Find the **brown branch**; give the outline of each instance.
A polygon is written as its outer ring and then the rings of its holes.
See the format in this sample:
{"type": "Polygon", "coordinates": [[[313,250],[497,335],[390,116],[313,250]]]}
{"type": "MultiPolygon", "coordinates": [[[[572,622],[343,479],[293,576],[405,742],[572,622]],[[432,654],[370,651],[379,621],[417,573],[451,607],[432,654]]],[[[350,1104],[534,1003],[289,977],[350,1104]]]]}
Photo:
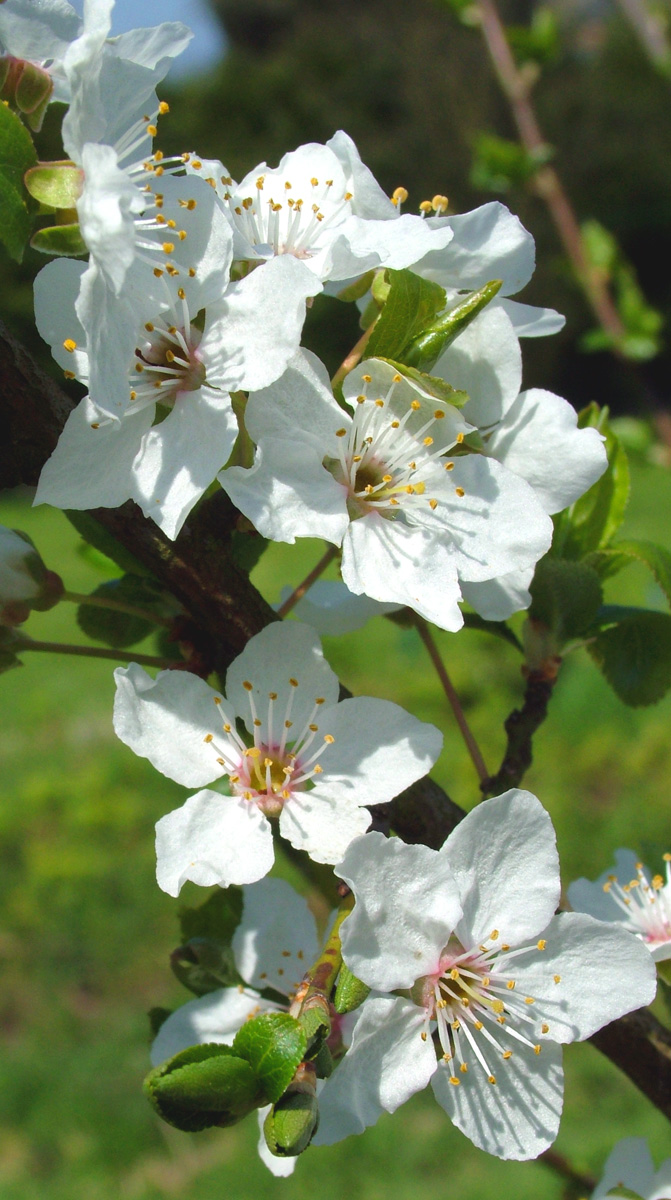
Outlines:
{"type": "MultiPolygon", "coordinates": [[[[94,517],[158,578],[217,644],[223,666],[239,652],[247,640],[277,616],[226,553],[226,540],[234,529],[237,515],[222,491],[205,503],[174,545],[130,502],[118,510],[96,509],[94,517]]],[[[3,427],[7,433],[0,452],[0,488],[35,483],[44,464],[74,403],[34,365],[26,353],[0,326],[0,371],[3,427]]],[[[671,1034],[646,1010],[620,1019],[595,1035],[592,1042],[620,1067],[661,1112],[671,1120],[671,1034]]],[[[389,804],[372,809],[375,822],[387,823],[407,842],[439,847],[465,813],[428,777],[408,788],[389,804]]],[[[541,713],[543,692],[540,688],[537,704],[541,713]]]]}
{"type": "Polygon", "coordinates": [[[557,676],[550,678],[543,672],[531,671],[527,676],[522,708],[513,710],[503,724],[508,737],[505,753],[498,772],[483,781],[480,787],[485,796],[499,795],[510,788],[518,786],[532,762],[533,752],[532,740],[534,735],[547,716],[547,708],[557,676]]]}

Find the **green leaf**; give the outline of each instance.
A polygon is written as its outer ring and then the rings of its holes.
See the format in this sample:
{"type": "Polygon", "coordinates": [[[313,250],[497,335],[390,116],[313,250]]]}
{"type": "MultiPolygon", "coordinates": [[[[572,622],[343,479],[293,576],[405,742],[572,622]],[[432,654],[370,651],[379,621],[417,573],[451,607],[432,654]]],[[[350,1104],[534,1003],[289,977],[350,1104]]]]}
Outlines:
{"type": "Polygon", "coordinates": [[[390,270],[385,272],[390,284],[388,297],[366,348],[366,356],[403,360],[403,349],[429,325],[435,316],[446,307],[446,293],[439,285],[421,278],[408,270],[396,271],[390,270]]]}
{"type": "Polygon", "coordinates": [[[25,172],[24,181],[29,194],[41,204],[56,209],[74,209],[81,190],[83,175],[82,170],[69,160],[50,162],[41,162],[25,172]]]}
{"type": "Polygon", "coordinates": [[[5,103],[0,103],[0,239],[13,259],[20,262],[33,225],[32,217],[27,204],[28,196],[23,181],[24,172],[36,162],[36,154],[31,137],[19,117],[9,109],[5,103]]]}
{"type": "Polygon", "coordinates": [[[409,367],[403,363],[389,359],[382,359],[387,362],[401,375],[427,393],[429,398],[449,404],[457,408],[463,407],[469,399],[468,393],[454,389],[450,384],[440,377],[432,376],[413,367],[409,367]]]}
{"type": "Polygon", "coordinates": [[[150,572],[115,538],[97,521],[86,511],[64,510],[66,517],[84,540],[109,559],[118,565],[123,571],[133,575],[150,576],[150,572]]]}
{"type": "Polygon", "coordinates": [[[618,696],[627,704],[633,707],[656,704],[671,687],[671,618],[668,614],[641,609],[631,612],[616,624],[598,633],[588,647],[590,654],[618,696]]]}
{"type": "Polygon", "coordinates": [[[218,1044],[202,1044],[182,1051],[153,1070],[145,1080],[144,1091],[154,1108],[165,1121],[184,1131],[199,1131],[212,1126],[231,1126],[259,1105],[259,1087],[254,1071],[249,1062],[235,1054],[231,1047],[218,1044]]]}
{"type": "Polygon", "coordinates": [[[553,148],[546,144],[541,145],[532,153],[528,151],[518,142],[503,138],[483,131],[474,138],[473,161],[469,179],[475,188],[497,192],[505,192],[515,185],[522,185],[528,182],[540,168],[552,159],[554,152],[553,148]]]}
{"type": "Polygon", "coordinates": [[[306,1036],[307,1045],[304,1057],[310,1059],[314,1058],[326,1040],[330,1035],[332,1027],[330,1016],[321,1005],[314,1005],[303,1010],[297,1019],[306,1036]]]}
{"type": "Polygon", "coordinates": [[[530,589],[532,601],[529,611],[530,620],[539,623],[552,632],[557,650],[568,640],[583,635],[593,623],[602,603],[602,588],[596,571],[583,563],[573,562],[547,556],[538,563],[530,589]]]}
{"type": "Polygon", "coordinates": [[[609,424],[607,408],[600,410],[596,404],[591,404],[579,414],[578,422],[579,428],[596,427],[604,435],[608,462],[606,470],[599,480],[574,504],[555,518],[555,535],[552,552],[556,556],[569,559],[580,559],[596,551],[606,548],[622,522],[630,493],[630,478],[627,455],[609,424]]]}
{"type": "Polygon", "coordinates": [[[264,1013],[246,1022],[237,1034],[233,1044],[233,1053],[247,1060],[253,1069],[266,1097],[264,1103],[277,1101],[287,1088],[305,1054],[307,1043],[305,1032],[294,1018],[285,1013],[264,1013]]]}
{"type": "Polygon", "coordinates": [[[609,550],[601,552],[604,563],[604,569],[607,575],[613,574],[633,560],[639,561],[648,567],[671,606],[671,553],[663,547],[648,541],[636,539],[631,539],[615,543],[609,550]]]}
{"type": "Polygon", "coordinates": [[[87,253],[88,249],[81,235],[79,223],[68,224],[45,227],[37,230],[31,239],[30,244],[32,248],[42,253],[57,256],[66,256],[77,257],[87,253]]]}
{"type": "Polygon", "coordinates": [[[195,938],[202,938],[217,941],[225,945],[229,945],[242,917],[243,899],[242,887],[232,886],[227,888],[218,888],[200,905],[193,907],[183,907],[179,912],[179,920],[183,941],[188,942],[195,938]]]}
{"type": "Polygon", "coordinates": [[[459,301],[449,312],[445,313],[420,333],[404,350],[402,358],[406,364],[428,370],[436,362],[438,358],[467,327],[498,293],[502,285],[501,280],[492,280],[459,301]]]}
{"type": "Polygon", "coordinates": [[[350,285],[344,288],[341,292],[337,293],[337,299],[346,302],[354,302],[366,295],[371,288],[375,277],[376,272],[374,269],[367,272],[350,285]]]}
{"type": "Polygon", "coordinates": [[[31,137],[18,116],[8,108],[6,104],[0,103],[0,164],[15,169],[22,175],[37,162],[37,155],[31,137]]]}
{"type": "Polygon", "coordinates": [[[223,987],[236,986],[243,982],[238,972],[231,946],[206,938],[193,938],[172,953],[170,961],[172,970],[180,982],[194,994],[201,996],[223,987]]]}
{"type": "Polygon", "coordinates": [[[370,987],[357,978],[343,962],[338,977],[334,1000],[334,1007],[337,1013],[345,1014],[355,1010],[363,1003],[370,993],[370,987]]]}
{"type": "MultiPolygon", "coordinates": [[[[131,614],[82,603],[77,610],[77,623],[85,636],[114,648],[128,647],[141,641],[156,629],[156,624],[131,614]]],[[[157,616],[164,616],[166,612],[165,596],[155,584],[147,578],[129,574],[103,583],[93,592],[92,596],[115,601],[155,612],[157,616]]]]}

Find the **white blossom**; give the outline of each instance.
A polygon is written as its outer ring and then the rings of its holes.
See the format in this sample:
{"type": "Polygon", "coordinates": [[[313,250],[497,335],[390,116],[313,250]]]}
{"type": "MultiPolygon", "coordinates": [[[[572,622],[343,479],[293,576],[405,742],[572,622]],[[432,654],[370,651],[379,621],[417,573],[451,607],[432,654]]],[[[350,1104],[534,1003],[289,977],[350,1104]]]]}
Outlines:
{"type": "Polygon", "coordinates": [[[361,161],[353,141],[341,130],[324,145],[310,142],[285,155],[275,169],[261,162],[237,184],[220,162],[190,157],[187,168],[212,182],[225,205],[236,239],[235,259],[248,263],[264,262],[277,255],[290,254],[304,261],[320,280],[337,281],[359,276],[371,269],[381,267],[402,269],[431,251],[446,247],[453,235],[447,226],[434,230],[418,216],[402,215],[361,161]]]}
{"type": "Polygon", "coordinates": [[[353,888],[357,902],[341,933],[343,958],[355,975],[381,991],[402,989],[402,995],[371,998],[357,1025],[351,1047],[334,1076],[323,1108],[318,1140],[327,1143],[361,1130],[431,1081],[436,1098],[454,1122],[477,1146],[503,1158],[524,1159],[536,1156],[555,1140],[562,1107],[561,1043],[585,1039],[613,1019],[654,999],[655,971],[649,956],[630,934],[581,914],[554,914],[561,895],[557,855],[551,819],[531,793],[514,790],[479,805],[457,826],[440,851],[390,842],[374,832],[354,841],[336,872],[353,888]]]}
{"type": "MultiPolygon", "coordinates": [[[[364,595],[355,595],[339,580],[317,580],[295,606],[293,612],[298,619],[310,625],[322,636],[337,636],[361,628],[372,617],[390,612],[398,611],[401,606],[397,604],[383,604],[364,595]]],[[[292,594],[292,589],[286,585],[282,590],[278,607],[292,594]]]]}
{"type": "Polygon", "coordinates": [[[617,1189],[625,1188],[634,1193],[642,1200],[668,1200],[671,1196],[671,1158],[665,1160],[656,1173],[647,1142],[642,1138],[631,1137],[621,1140],[614,1148],[605,1165],[604,1174],[592,1196],[592,1200],[605,1200],[609,1196],[617,1196],[621,1193],[617,1189]]]}
{"type": "Polygon", "coordinates": [[[339,681],[325,661],[316,634],[309,627],[293,622],[273,624],[251,639],[227,672],[225,699],[193,674],[171,671],[160,673],[155,680],[135,664],[116,670],[115,730],[122,741],[177,783],[198,787],[226,776],[231,795],[203,789],[157,824],[157,876],[160,887],[176,896],[187,879],[204,886],[254,882],[269,872],[274,857],[270,820],[278,820],[281,835],[318,862],[338,862],[353,838],[367,830],[371,818],[366,806],[387,802],[426,772],[438,756],[442,739],[437,729],[416,719],[391,702],[370,698],[351,698],[338,703],[339,681]],[[243,721],[248,736],[239,734],[236,721],[243,721]]]}
{"type": "MultiPolygon", "coordinates": [[[[114,365],[102,372],[100,356],[89,346],[85,329],[76,316],[75,303],[87,271],[81,263],[60,259],[46,266],[34,282],[37,326],[60,365],[90,387],[90,393],[69,417],[56,449],[42,471],[35,501],[68,508],[115,507],[132,497],[169,537],[176,537],[190,511],[229,457],[239,430],[229,394],[236,390],[270,382],[282,373],[300,341],[307,297],[319,286],[309,271],[293,259],[280,260],[236,283],[228,282],[233,240],[210,187],[188,208],[174,180],[166,179],[163,211],[166,222],[182,215],[190,236],[180,253],[180,273],[162,275],[157,295],[136,302],[130,352],[124,349],[125,331],[107,341],[102,363],[114,365]],[[124,389],[122,409],[117,406],[120,387],[124,389]],[[194,318],[205,312],[204,327],[194,318]]],[[[110,312],[109,330],[117,330],[115,312],[110,312]]]]}
{"type": "Polygon", "coordinates": [[[635,935],[645,944],[655,962],[671,959],[671,854],[665,854],[665,875],[657,874],[651,877],[648,868],[638,860],[633,851],[620,848],[615,854],[615,865],[593,882],[583,877],[569,884],[568,899],[575,911],[588,913],[602,921],[616,922],[635,935]]]}
{"type": "Polygon", "coordinates": [[[40,574],[44,569],[41,558],[28,536],[0,524],[0,604],[29,601],[38,597],[40,590],[40,574]]]}
{"type": "Polygon", "coordinates": [[[479,582],[531,567],[551,544],[552,526],[528,483],[485,455],[461,453],[463,441],[473,429],[457,409],[426,386],[401,376],[390,363],[375,359],[365,361],[344,379],[343,392],[351,411],[343,411],[333,397],[324,367],[313,355],[301,351],[275,385],[249,396],[245,423],[258,448],[252,469],[231,467],[219,476],[223,487],[264,536],[293,543],[296,536],[322,537],[343,547],[342,578],[351,592],[381,601],[408,605],[446,630],[462,627],[460,581],[479,582]]]}

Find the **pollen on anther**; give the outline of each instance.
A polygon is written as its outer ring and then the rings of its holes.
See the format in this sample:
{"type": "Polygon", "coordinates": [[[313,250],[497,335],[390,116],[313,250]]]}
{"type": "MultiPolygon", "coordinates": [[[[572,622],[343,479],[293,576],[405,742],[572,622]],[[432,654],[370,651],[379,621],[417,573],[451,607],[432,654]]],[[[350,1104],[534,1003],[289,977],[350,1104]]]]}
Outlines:
{"type": "Polygon", "coordinates": [[[335,436],[340,437],[345,437],[347,432],[345,428],[340,428],[342,429],[337,430],[335,436]]]}
{"type": "Polygon", "coordinates": [[[547,944],[545,939],[540,939],[537,944],[537,947],[539,951],[541,951],[545,950],[547,944]]]}
{"type": "Polygon", "coordinates": [[[514,1053],[510,1050],[505,1050],[507,1051],[504,1051],[502,1056],[504,1060],[508,1060],[512,1057],[512,1053],[514,1053]]]}
{"type": "Polygon", "coordinates": [[[462,497],[466,494],[463,488],[459,486],[455,488],[455,492],[457,496],[462,497]]]}
{"type": "Polygon", "coordinates": [[[372,376],[368,374],[364,374],[363,376],[362,374],[362,380],[367,383],[373,382],[372,381],[372,376]]]}
{"type": "Polygon", "coordinates": [[[67,352],[72,353],[77,349],[77,343],[72,338],[68,338],[63,341],[63,347],[67,352]]]}
{"type": "Polygon", "coordinates": [[[540,1044],[538,1044],[533,1047],[535,1055],[540,1055],[542,1048],[540,1044]]]}
{"type": "Polygon", "coordinates": [[[169,103],[163,100],[159,102],[158,111],[160,115],[166,115],[170,110],[169,103]]]}
{"type": "Polygon", "coordinates": [[[177,294],[180,299],[184,300],[186,296],[184,289],[180,287],[177,294]]]}
{"type": "Polygon", "coordinates": [[[460,1064],[460,1071],[465,1074],[468,1070],[468,1065],[465,1061],[460,1064]]]}
{"type": "Polygon", "coordinates": [[[525,1004],[530,1005],[534,1004],[536,1000],[532,997],[528,996],[524,999],[525,1004]]]}
{"type": "Polygon", "coordinates": [[[420,410],[421,406],[420,402],[416,400],[413,400],[410,406],[413,411],[417,411],[420,410]]]}
{"type": "Polygon", "coordinates": [[[489,936],[489,940],[493,941],[497,941],[499,937],[499,933],[498,929],[493,929],[489,936]]]}
{"type": "Polygon", "coordinates": [[[427,1032],[422,1030],[420,1035],[423,1042],[427,1040],[427,1032]]]}
{"type": "Polygon", "coordinates": [[[260,728],[262,725],[262,723],[260,719],[257,718],[253,720],[253,723],[254,727],[260,728]]]}
{"type": "Polygon", "coordinates": [[[66,379],[72,379],[76,378],[75,373],[69,370],[64,370],[63,374],[66,379]]]}
{"type": "Polygon", "coordinates": [[[221,697],[217,696],[214,697],[214,703],[217,705],[221,705],[222,701],[221,697]]]}
{"type": "Polygon", "coordinates": [[[334,736],[330,734],[328,734],[324,736],[324,742],[328,744],[333,744],[335,740],[334,736]]]}
{"type": "Polygon", "coordinates": [[[506,984],[507,989],[510,990],[514,990],[514,989],[516,985],[514,980],[509,980],[506,984]]]}
{"type": "Polygon", "coordinates": [[[243,681],[243,688],[249,692],[253,691],[253,686],[251,682],[249,681],[243,681]]]}
{"type": "Polygon", "coordinates": [[[557,974],[553,977],[555,984],[559,984],[561,980],[561,976],[557,974]]]}
{"type": "Polygon", "coordinates": [[[295,678],[291,677],[290,676],[289,681],[289,682],[292,687],[299,687],[298,682],[295,678]]]}
{"type": "Polygon", "coordinates": [[[205,743],[209,743],[213,741],[213,734],[209,733],[203,739],[205,743]]]}
{"type": "Polygon", "coordinates": [[[164,242],[162,246],[164,253],[168,254],[172,254],[175,248],[174,243],[168,242],[164,242]]]}
{"type": "Polygon", "coordinates": [[[452,1076],[449,1078],[449,1082],[454,1086],[459,1086],[460,1082],[460,1081],[456,1076],[452,1076]]]}
{"type": "Polygon", "coordinates": [[[219,756],[216,760],[218,764],[224,766],[225,764],[224,759],[220,757],[219,756]]]}
{"type": "Polygon", "coordinates": [[[429,505],[432,510],[433,510],[437,509],[438,503],[437,499],[433,498],[429,500],[429,505]]]}
{"type": "Polygon", "coordinates": [[[541,1032],[546,1035],[549,1031],[549,1026],[547,1023],[543,1023],[541,1027],[541,1032]]]}
{"type": "Polygon", "coordinates": [[[496,1077],[492,1075],[488,1075],[488,1082],[493,1085],[497,1084],[496,1083],[496,1077]]]}
{"type": "Polygon", "coordinates": [[[147,127],[147,132],[151,137],[155,137],[158,131],[156,124],[149,124],[147,127]]]}

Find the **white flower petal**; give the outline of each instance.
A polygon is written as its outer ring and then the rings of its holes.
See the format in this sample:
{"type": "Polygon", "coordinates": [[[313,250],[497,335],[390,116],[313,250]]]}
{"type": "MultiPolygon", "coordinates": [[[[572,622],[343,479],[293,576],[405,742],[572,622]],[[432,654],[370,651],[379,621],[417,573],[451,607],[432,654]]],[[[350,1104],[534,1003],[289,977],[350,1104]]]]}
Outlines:
{"type": "Polygon", "coordinates": [[[486,452],[532,485],[538,499],[548,513],[557,512],[574,502],[602,475],[608,464],[602,436],[595,428],[578,429],[577,414],[571,405],[560,397],[543,389],[532,389],[521,393],[487,441],[486,452]]]}
{"type": "Polygon", "coordinates": [[[201,345],[202,354],[208,358],[208,383],[228,392],[239,389],[256,390],[265,387],[280,377],[298,348],[305,316],[306,300],[323,289],[306,265],[290,255],[277,256],[238,283],[231,285],[218,305],[212,305],[208,311],[208,322],[201,345]]]}
{"type": "Polygon", "coordinates": [[[522,374],[521,353],[518,341],[509,318],[500,306],[487,306],[455,340],[441,356],[432,369],[432,374],[441,376],[454,387],[468,392],[469,400],[463,410],[463,417],[472,424],[481,427],[496,423],[512,404],[520,391],[522,374]]]}
{"type": "Polygon", "coordinates": [[[424,1023],[424,1013],[408,1000],[383,998],[367,1000],[355,1029],[351,1046],[320,1094],[320,1125],[312,1143],[316,1145],[329,1145],[373,1125],[384,1110],[393,1112],[412,1095],[426,1086],[436,1069],[436,1059],[432,1041],[421,1037],[424,1023]]]}
{"type": "Polygon", "coordinates": [[[462,627],[463,619],[458,603],[461,596],[452,547],[446,546],[425,530],[388,520],[376,513],[351,523],[343,541],[342,577],[349,590],[358,594],[362,592],[376,600],[407,605],[440,627],[454,631],[462,627]]]}
{"type": "Polygon", "coordinates": [[[50,345],[53,357],[64,370],[73,372],[80,381],[88,381],[88,357],[86,347],[86,334],[76,313],[75,306],[86,264],[74,259],[58,258],[50,262],[39,272],[34,282],[34,304],[36,325],[41,337],[50,345]],[[76,348],[70,351],[65,348],[65,343],[76,342],[76,348]]]}
{"type": "Polygon", "coordinates": [[[270,986],[285,994],[295,991],[307,969],[316,958],[319,947],[315,920],[304,899],[284,879],[266,878],[245,887],[243,895],[243,915],[233,937],[232,946],[238,971],[247,984],[260,990],[270,986]]]}
{"type": "Polygon", "coordinates": [[[335,432],[341,424],[349,425],[349,419],[334,399],[326,369],[317,356],[306,350],[298,350],[279,379],[267,388],[250,394],[245,412],[245,424],[253,440],[290,437],[295,434],[307,433],[322,450],[322,455],[334,453],[337,443],[335,432]]]}
{"type": "Polygon", "coordinates": [[[535,252],[533,238],[514,215],[500,202],[492,201],[470,212],[453,216],[429,218],[427,223],[436,228],[446,224],[453,231],[453,239],[446,252],[431,253],[413,267],[415,272],[448,288],[475,290],[494,279],[502,279],[501,295],[505,296],[519,291],[530,280],[535,264],[535,252]]]}
{"type": "Polygon", "coordinates": [[[175,406],[165,419],[147,433],[133,467],[132,497],[140,506],[145,516],[154,520],[171,539],[176,537],[189,513],[229,457],[238,433],[238,425],[227,394],[218,393],[206,387],[196,392],[183,392],[178,394],[175,406]]]}
{"type": "Polygon", "coordinates": [[[130,398],[129,371],[135,349],[138,319],[134,304],[124,295],[116,297],[92,259],[82,277],[79,296],[76,303],[76,312],[87,335],[87,349],[89,357],[89,387],[92,401],[104,412],[114,418],[126,412],[130,398]]]}
{"type": "Polygon", "coordinates": [[[447,227],[433,229],[419,216],[405,214],[394,219],[374,220],[351,216],[338,231],[329,252],[330,263],[328,279],[345,281],[357,273],[362,274],[371,269],[381,267],[403,269],[412,265],[418,258],[431,251],[442,252],[452,239],[452,231],[447,227]]]}
{"type": "Polygon", "coordinates": [[[155,1066],[185,1049],[198,1044],[217,1043],[231,1045],[239,1029],[252,1014],[266,1003],[256,995],[241,991],[235,986],[214,991],[184,1004],[169,1016],[161,1026],[151,1048],[151,1063],[155,1066]]]}
{"type": "Polygon", "coordinates": [[[480,803],[458,824],[441,849],[457,880],[464,914],[457,931],[463,945],[477,945],[485,941],[493,930],[499,930],[500,942],[515,945],[541,933],[552,917],[560,898],[559,866],[554,829],[548,813],[531,793],[513,788],[501,796],[480,803]]]}
{"type": "Polygon", "coordinates": [[[604,884],[614,876],[622,884],[628,884],[637,877],[637,864],[639,860],[631,849],[620,848],[615,853],[615,864],[599,876],[594,882],[583,877],[571,883],[567,889],[568,900],[574,910],[587,913],[599,920],[621,922],[625,919],[625,915],[620,907],[615,901],[611,892],[604,891],[604,884]]]}
{"type": "Polygon", "coordinates": [[[496,578],[479,582],[461,581],[461,589],[464,600],[481,616],[487,620],[500,621],[506,620],[514,613],[529,607],[531,600],[529,585],[534,576],[535,565],[496,578]]]}
{"type": "MultiPolygon", "coordinates": [[[[294,611],[297,618],[312,626],[320,635],[336,636],[360,628],[375,616],[398,610],[402,605],[378,602],[364,595],[354,595],[341,581],[331,580],[318,580],[295,606],[294,611]]],[[[282,589],[278,608],[292,593],[292,589],[288,586],[282,589]]]]}
{"type": "Polygon", "coordinates": [[[114,708],[114,727],[118,737],[138,755],[147,758],[161,773],[185,786],[200,786],[220,777],[224,772],[213,745],[204,740],[207,735],[220,733],[223,721],[234,723],[234,718],[228,713],[224,704],[214,704],[216,694],[201,678],[187,671],[165,671],[158,674],[155,680],[136,664],[132,663],[126,668],[116,668],[115,675],[117,689],[114,708]]]}
{"type": "Polygon", "coordinates": [[[385,991],[412,986],[418,978],[438,971],[441,953],[462,914],[456,882],[445,856],[423,845],[407,845],[399,839],[387,839],[380,833],[372,832],[352,843],[336,873],[351,886],[356,898],[355,907],[341,927],[342,956],[353,973],[372,987],[385,991]]]}
{"type": "Polygon", "coordinates": [[[519,990],[535,998],[538,1015],[550,1025],[548,1036],[559,1043],[583,1040],[618,1017],[651,1003],[656,993],[656,973],[651,955],[639,939],[617,926],[598,921],[583,913],[562,913],[552,919],[542,936],[547,943],[545,951],[515,960],[515,973],[519,990]]]}
{"type": "Polygon", "coordinates": [[[153,413],[150,407],[120,420],[107,421],[86,396],[69,416],[55,449],[42,470],[34,503],[48,503],[60,508],[87,509],[98,507],[118,507],[131,497],[133,488],[133,465],[143,438],[151,426],[153,413]]]}
{"type": "Polygon", "coordinates": [[[274,857],[272,834],[268,821],[253,803],[204,789],[191,797],[183,806],[160,819],[156,826],[157,882],[163,890],[176,897],[187,880],[204,886],[252,883],[266,875],[273,865],[274,857]]]}
{"type": "Polygon", "coordinates": [[[352,203],[352,211],[360,217],[379,220],[396,220],[399,212],[378,184],[369,168],[362,162],[355,144],[349,135],[342,130],[338,130],[326,143],[327,147],[336,155],[343,169],[349,190],[353,192],[352,203]]]}
{"type": "Polygon", "coordinates": [[[623,1185],[638,1193],[645,1200],[656,1200],[652,1195],[655,1182],[654,1165],[646,1139],[632,1137],[624,1139],[617,1143],[606,1162],[603,1176],[592,1196],[592,1200],[605,1200],[609,1192],[618,1185],[623,1185]]]}
{"type": "Polygon", "coordinates": [[[350,800],[357,804],[379,804],[392,799],[432,767],[442,748],[442,735],[436,727],[419,720],[397,705],[385,700],[367,697],[348,698],[316,718],[322,731],[334,737],[334,743],[325,748],[322,763],[323,771],[317,784],[332,796],[350,800]]]}
{"type": "Polygon", "coordinates": [[[267,740],[267,718],[269,693],[275,693],[274,709],[275,717],[274,736],[278,738],[290,695],[294,698],[291,707],[292,736],[298,736],[312,716],[316,698],[324,698],[324,708],[336,704],[339,691],[338,679],[325,660],[318,637],[313,629],[297,622],[277,622],[268,626],[246,644],[245,648],[229,667],[226,680],[227,699],[252,733],[253,728],[250,704],[250,691],[244,687],[244,682],[252,682],[252,693],[261,724],[258,728],[258,735],[263,742],[267,740]],[[294,687],[290,679],[296,679],[298,686],[294,687]]]}
{"type": "Polygon", "coordinates": [[[353,839],[365,833],[371,821],[371,815],[367,809],[345,799],[341,796],[331,797],[326,787],[319,786],[312,791],[294,794],[285,805],[280,816],[280,833],[297,849],[304,850],[314,861],[332,864],[340,860],[353,839]]]}
{"type": "Polygon", "coordinates": [[[275,541],[294,543],[297,536],[321,538],[340,544],[349,523],[346,505],[346,491],[322,465],[323,451],[307,441],[289,440],[290,429],[287,425],[285,439],[260,441],[252,468],[229,467],[217,477],[235,505],[250,520],[261,535],[275,541]]]}
{"type": "Polygon", "coordinates": [[[510,319],[517,337],[533,337],[553,335],[561,330],[566,324],[566,317],[552,309],[532,306],[504,298],[498,302],[510,319]]]}
{"type": "Polygon", "coordinates": [[[524,1160],[536,1157],[555,1140],[559,1125],[563,1100],[562,1048],[551,1043],[545,1043],[539,1056],[529,1047],[515,1041],[512,1058],[494,1063],[494,1057],[487,1046],[488,1064],[495,1073],[496,1083],[490,1084],[484,1071],[474,1059],[470,1059],[468,1072],[461,1075],[459,1085],[449,1083],[450,1069],[441,1063],[432,1080],[434,1095],[455,1125],[478,1147],[503,1159],[524,1160]]]}

